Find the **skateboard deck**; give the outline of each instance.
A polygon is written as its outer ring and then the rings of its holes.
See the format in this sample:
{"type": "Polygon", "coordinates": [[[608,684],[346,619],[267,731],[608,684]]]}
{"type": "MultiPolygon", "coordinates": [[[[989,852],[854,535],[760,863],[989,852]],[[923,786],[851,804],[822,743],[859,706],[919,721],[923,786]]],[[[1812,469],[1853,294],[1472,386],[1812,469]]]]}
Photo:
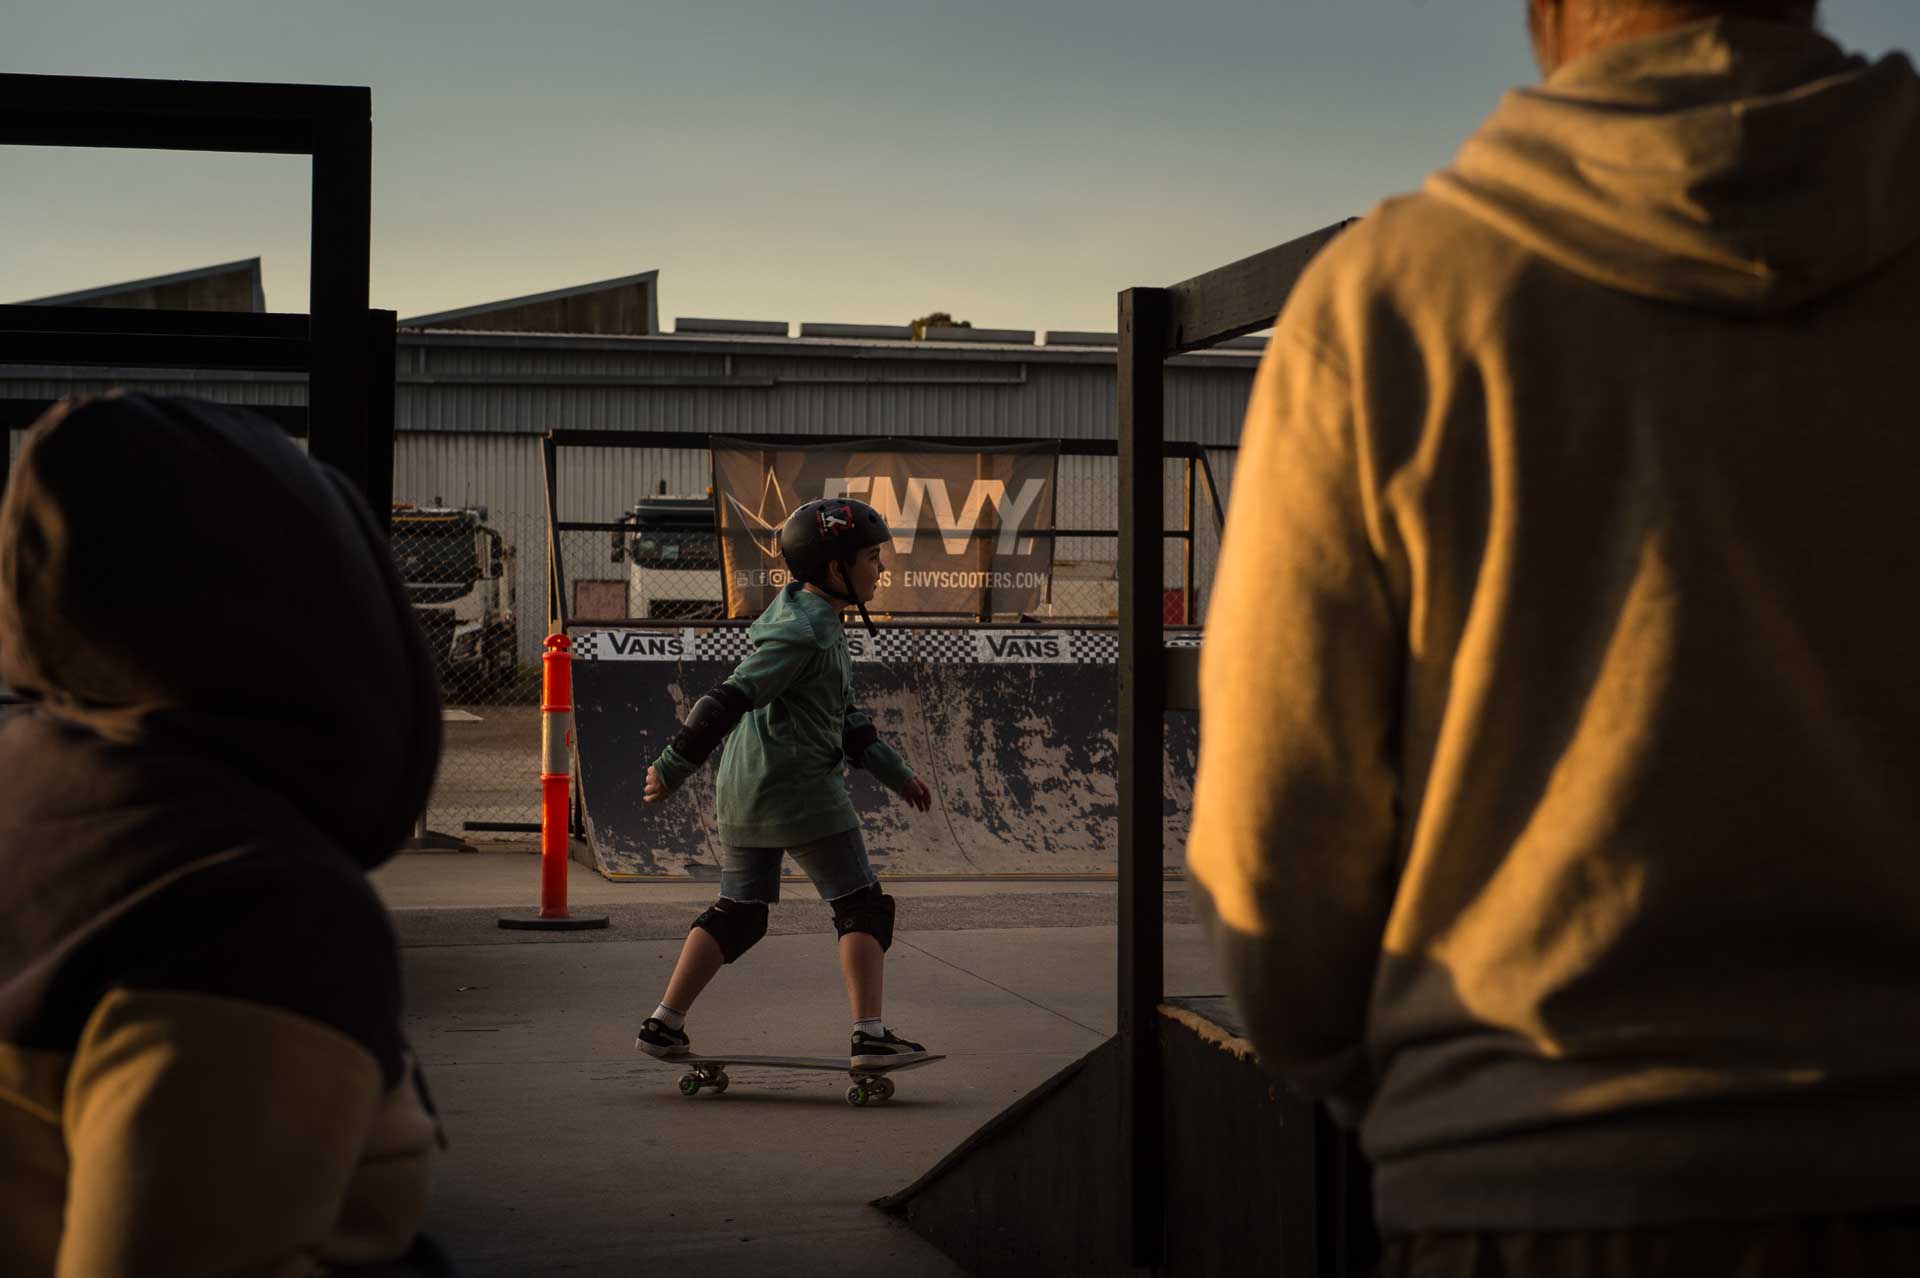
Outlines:
{"type": "Polygon", "coordinates": [[[944,1060],[944,1054],[934,1054],[904,1063],[857,1067],[851,1066],[847,1058],[755,1055],[720,1055],[711,1053],[668,1058],[655,1058],[660,1064],[683,1066],[689,1070],[679,1080],[681,1095],[692,1098],[705,1088],[721,1094],[726,1091],[730,1081],[725,1069],[731,1065],[750,1067],[846,1073],[853,1081],[847,1092],[848,1104],[861,1107],[872,1101],[889,1101],[895,1093],[895,1084],[886,1076],[944,1060]]]}

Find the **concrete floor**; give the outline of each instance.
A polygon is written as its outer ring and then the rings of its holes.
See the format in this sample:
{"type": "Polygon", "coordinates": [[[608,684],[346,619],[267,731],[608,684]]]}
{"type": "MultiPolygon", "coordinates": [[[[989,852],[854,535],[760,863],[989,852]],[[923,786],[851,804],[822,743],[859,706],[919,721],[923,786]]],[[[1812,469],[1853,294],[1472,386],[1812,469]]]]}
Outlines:
{"type": "MultiPolygon", "coordinates": [[[[901,1076],[895,1101],[856,1110],[845,1104],[843,1075],[732,1069],[730,1091],[684,1099],[673,1086],[681,1070],[635,1053],[632,1032],[659,996],[690,917],[711,897],[711,886],[612,884],[574,865],[568,895],[579,913],[596,908],[614,920],[607,932],[507,933],[494,922],[501,907],[530,905],[537,894],[538,859],[525,854],[417,854],[403,856],[373,876],[398,920],[409,999],[409,1029],[449,1131],[428,1224],[470,1275],[633,1274],[664,1263],[709,1278],[737,1275],[841,1275],[858,1261],[901,1275],[955,1275],[944,1256],[866,1204],[911,1182],[991,1116],[1113,1033],[1115,943],[1112,884],[970,883],[889,884],[901,901],[901,925],[888,965],[887,1023],[950,1059],[901,1076]]],[[[828,916],[801,883],[777,912],[774,932],[708,991],[688,1024],[696,1049],[830,1055],[844,1050],[849,1021],[828,916]]],[[[1198,929],[1182,922],[1167,931],[1168,989],[1186,994],[1217,991],[1198,929]]],[[[1185,918],[1183,888],[1169,893],[1169,919],[1185,918]]]]}
{"type": "MultiPolygon", "coordinates": [[[[371,879],[391,909],[531,907],[538,904],[541,871],[538,850],[530,840],[510,847],[495,846],[476,853],[422,852],[399,855],[372,873],[371,879]]],[[[598,906],[661,902],[698,902],[701,908],[714,897],[714,884],[683,880],[614,883],[579,862],[569,862],[568,887],[569,905],[598,906]]],[[[1116,884],[1107,880],[1026,878],[992,879],[968,878],[953,880],[888,880],[887,892],[900,897],[939,896],[974,897],[1035,892],[1116,895],[1116,884]]],[[[783,896],[798,904],[812,900],[814,894],[804,878],[796,875],[783,886],[783,896]]],[[[1185,901],[1184,885],[1170,884],[1170,901],[1185,901]]]]}

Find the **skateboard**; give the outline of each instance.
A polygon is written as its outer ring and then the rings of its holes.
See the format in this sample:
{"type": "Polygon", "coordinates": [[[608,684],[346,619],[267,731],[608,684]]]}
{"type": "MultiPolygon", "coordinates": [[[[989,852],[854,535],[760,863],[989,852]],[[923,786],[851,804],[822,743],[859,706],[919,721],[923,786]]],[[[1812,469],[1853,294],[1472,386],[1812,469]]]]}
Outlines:
{"type": "Polygon", "coordinates": [[[844,1072],[854,1081],[845,1094],[849,1104],[860,1108],[873,1101],[889,1101],[895,1093],[895,1084],[887,1075],[927,1065],[945,1059],[944,1054],[936,1054],[901,1064],[851,1067],[847,1058],[749,1055],[717,1056],[708,1054],[658,1059],[662,1064],[687,1066],[689,1071],[680,1078],[678,1085],[682,1096],[695,1097],[704,1088],[721,1094],[730,1086],[725,1067],[732,1065],[767,1068],[838,1072],[844,1072]]]}

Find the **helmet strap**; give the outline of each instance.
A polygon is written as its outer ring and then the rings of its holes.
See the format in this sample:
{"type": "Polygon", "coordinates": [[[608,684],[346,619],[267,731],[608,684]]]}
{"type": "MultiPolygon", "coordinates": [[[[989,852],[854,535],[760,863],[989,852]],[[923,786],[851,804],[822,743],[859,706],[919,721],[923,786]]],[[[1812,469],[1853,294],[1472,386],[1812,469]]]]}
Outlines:
{"type": "Polygon", "coordinates": [[[870,637],[878,639],[878,632],[864,604],[851,590],[850,576],[851,560],[847,558],[832,559],[821,571],[817,583],[831,598],[850,604],[858,611],[870,637]],[[838,592],[831,586],[831,563],[837,563],[841,566],[843,578],[847,583],[849,589],[844,593],[838,592]]]}

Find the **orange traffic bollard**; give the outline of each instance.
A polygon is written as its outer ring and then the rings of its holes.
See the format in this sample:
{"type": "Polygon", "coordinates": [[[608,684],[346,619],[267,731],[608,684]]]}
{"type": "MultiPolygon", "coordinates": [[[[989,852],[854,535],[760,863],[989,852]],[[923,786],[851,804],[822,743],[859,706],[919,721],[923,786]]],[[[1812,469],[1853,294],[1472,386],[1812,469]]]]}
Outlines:
{"type": "Polygon", "coordinates": [[[544,918],[566,918],[569,823],[568,801],[571,776],[572,734],[572,685],[570,639],[563,634],[547,638],[543,658],[541,813],[541,850],[542,862],[540,916],[544,918]]]}
{"type": "Polygon", "coordinates": [[[577,929],[605,927],[609,921],[605,916],[581,917],[570,915],[567,902],[567,882],[570,846],[569,798],[573,744],[571,651],[569,637],[561,633],[545,639],[543,658],[541,784],[541,883],[538,913],[530,918],[521,914],[500,917],[501,927],[533,929],[577,929]]]}

